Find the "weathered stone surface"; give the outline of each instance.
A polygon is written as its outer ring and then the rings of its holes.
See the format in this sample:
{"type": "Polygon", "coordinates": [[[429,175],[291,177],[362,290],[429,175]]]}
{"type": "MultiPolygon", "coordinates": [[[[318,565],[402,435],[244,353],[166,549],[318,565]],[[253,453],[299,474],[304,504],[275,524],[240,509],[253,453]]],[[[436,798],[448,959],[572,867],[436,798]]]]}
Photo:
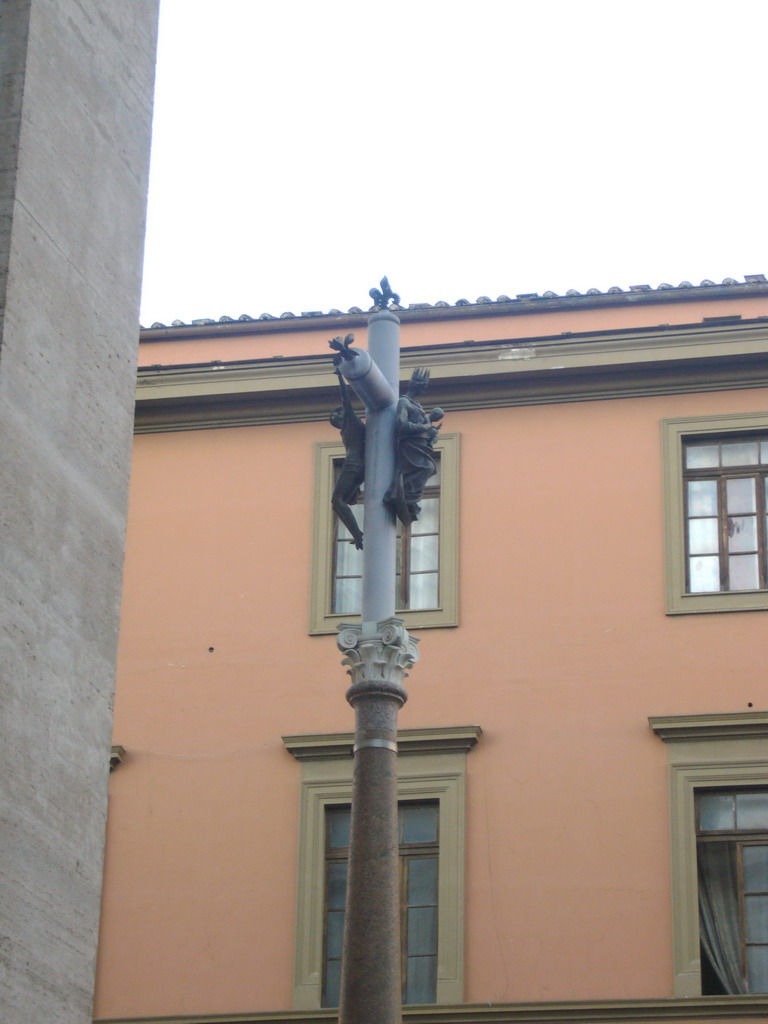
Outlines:
{"type": "Polygon", "coordinates": [[[397,1024],[401,1020],[400,909],[397,808],[397,713],[408,697],[402,682],[418,658],[417,641],[410,636],[399,618],[391,617],[374,624],[347,623],[339,627],[337,643],[352,681],[346,697],[355,709],[356,717],[349,866],[339,1020],[346,1024],[366,1024],[373,1019],[380,1024],[397,1024]]]}
{"type": "Polygon", "coordinates": [[[130,445],[158,0],[106,5],[98,0],[5,0],[0,21],[0,383],[0,911],[0,1019],[15,1024],[49,1020],[65,1024],[90,1021],[102,865],[112,701],[130,445]]]}

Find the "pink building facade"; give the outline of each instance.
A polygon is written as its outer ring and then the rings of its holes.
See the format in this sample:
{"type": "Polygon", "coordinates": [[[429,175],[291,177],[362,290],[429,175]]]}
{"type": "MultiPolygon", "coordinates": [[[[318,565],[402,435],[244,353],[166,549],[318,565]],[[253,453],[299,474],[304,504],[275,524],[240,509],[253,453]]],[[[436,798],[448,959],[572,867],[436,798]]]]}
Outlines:
{"type": "MultiPolygon", "coordinates": [[[[424,402],[447,410],[424,529],[402,539],[403,617],[422,648],[400,719],[404,964],[408,1018],[420,1021],[759,1019],[768,1013],[768,699],[764,667],[768,568],[768,283],[759,275],[738,282],[403,308],[402,377],[425,365],[433,378],[424,402]]],[[[335,639],[337,623],[355,618],[357,557],[328,507],[342,448],[327,416],[339,401],[327,341],[352,331],[364,346],[367,314],[356,311],[150,327],[142,338],[106,860],[95,1016],[100,1020],[333,1020],[339,905],[353,720],[335,639]]]]}

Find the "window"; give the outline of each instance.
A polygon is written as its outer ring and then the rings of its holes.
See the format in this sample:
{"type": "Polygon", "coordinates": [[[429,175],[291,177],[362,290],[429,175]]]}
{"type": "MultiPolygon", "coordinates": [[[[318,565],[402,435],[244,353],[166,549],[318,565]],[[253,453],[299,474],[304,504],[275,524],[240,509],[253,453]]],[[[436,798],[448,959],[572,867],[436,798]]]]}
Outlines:
{"type": "Polygon", "coordinates": [[[768,993],[768,791],[755,789],[724,791],[712,789],[696,791],[697,849],[703,994],[768,993]]]}
{"type": "Polygon", "coordinates": [[[669,613],[752,610],[768,608],[768,532],[766,496],[768,492],[768,414],[748,414],[697,419],[666,420],[662,423],[666,499],[667,609],[669,613]]]}
{"type": "MultiPolygon", "coordinates": [[[[399,836],[403,1003],[435,1003],[437,978],[437,950],[439,801],[407,802],[399,803],[399,836]]],[[[325,925],[322,1006],[335,1007],[339,1005],[341,960],[350,827],[350,807],[326,807],[325,896],[325,925]]]]}
{"type": "Polygon", "coordinates": [[[768,805],[768,712],[741,712],[732,714],[653,717],[649,721],[655,732],[666,742],[670,768],[670,835],[675,995],[680,997],[766,990],[761,987],[748,989],[750,956],[753,962],[752,986],[765,984],[768,961],[768,901],[765,874],[768,870],[768,826],[759,824],[768,805]],[[744,873],[743,849],[750,847],[754,851],[747,854],[748,880],[744,873]],[[724,963],[728,955],[732,966],[730,981],[724,963]],[[756,905],[747,918],[746,898],[756,905]]]}
{"type": "MultiPolygon", "coordinates": [[[[440,454],[436,453],[437,473],[429,480],[420,503],[422,511],[418,520],[406,526],[397,521],[396,578],[396,611],[435,609],[439,603],[440,535],[440,454]]],[[[333,552],[332,607],[334,614],[359,615],[361,608],[363,552],[356,547],[348,530],[337,517],[333,516],[333,552]]],[[[361,530],[364,526],[364,509],[362,501],[351,507],[361,530]]],[[[334,460],[334,474],[338,475],[342,460],[334,460]]]]}
{"type": "Polygon", "coordinates": [[[729,438],[684,441],[684,467],[686,523],[686,588],[688,593],[757,590],[766,588],[766,486],[768,482],[768,440],[761,440],[759,435],[729,438]]]}
{"type": "MultiPolygon", "coordinates": [[[[420,520],[403,529],[398,523],[397,582],[397,614],[405,620],[407,628],[424,628],[456,625],[458,621],[457,563],[458,559],[458,465],[459,439],[457,434],[445,434],[437,440],[435,447],[439,470],[425,489],[420,520]]],[[[323,442],[315,445],[315,494],[310,633],[334,633],[338,624],[347,618],[360,615],[362,553],[356,548],[348,531],[332,512],[330,503],[335,479],[344,457],[343,444],[323,442]]],[[[363,527],[363,503],[351,507],[363,527]]]]}
{"type": "MultiPolygon", "coordinates": [[[[421,997],[427,984],[435,986],[432,1001],[445,1005],[463,1001],[464,782],[467,752],[476,744],[482,731],[477,725],[429,729],[402,730],[398,737],[398,794],[401,805],[401,868],[407,897],[409,883],[412,924],[416,927],[409,950],[406,920],[406,955],[410,960],[411,989],[405,993],[410,998],[421,997]],[[435,910],[429,910],[429,867],[424,863],[437,855],[435,838],[439,839],[439,867],[435,910]],[[436,947],[430,951],[429,931],[436,918],[436,947]]],[[[340,917],[340,888],[345,869],[326,865],[345,863],[345,815],[352,797],[352,733],[313,736],[285,736],[282,741],[301,765],[301,778],[296,933],[293,1002],[295,1010],[309,1010],[333,1003],[338,991],[338,968],[326,964],[338,958],[341,922],[328,917],[340,917]]],[[[408,963],[403,971],[408,985],[408,963]]]]}

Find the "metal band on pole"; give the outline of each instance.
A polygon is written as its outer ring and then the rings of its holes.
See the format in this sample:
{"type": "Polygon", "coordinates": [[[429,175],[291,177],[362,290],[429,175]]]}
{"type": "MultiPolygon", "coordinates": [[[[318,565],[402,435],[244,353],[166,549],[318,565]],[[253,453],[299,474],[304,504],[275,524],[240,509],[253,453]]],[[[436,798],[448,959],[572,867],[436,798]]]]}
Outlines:
{"type": "Polygon", "coordinates": [[[353,752],[354,753],[363,748],[383,748],[388,749],[396,753],[399,751],[396,743],[392,741],[384,739],[370,739],[354,743],[353,752]]]}

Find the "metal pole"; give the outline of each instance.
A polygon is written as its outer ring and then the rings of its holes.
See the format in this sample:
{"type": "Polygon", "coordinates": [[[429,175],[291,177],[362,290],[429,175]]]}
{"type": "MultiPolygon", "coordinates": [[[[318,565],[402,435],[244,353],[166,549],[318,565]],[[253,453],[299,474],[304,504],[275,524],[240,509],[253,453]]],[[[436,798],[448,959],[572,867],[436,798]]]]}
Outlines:
{"type": "Polygon", "coordinates": [[[365,512],[362,623],[341,627],[338,642],[353,681],[346,694],[356,716],[350,847],[339,1017],[341,1024],[400,1024],[402,1017],[400,954],[400,911],[397,800],[397,713],[408,697],[401,681],[417,657],[415,643],[395,616],[396,525],[382,499],[392,480],[395,466],[395,427],[399,374],[399,320],[390,310],[380,309],[369,318],[369,360],[361,352],[343,368],[346,376],[366,406],[365,512]]]}
{"type": "Polygon", "coordinates": [[[400,321],[395,314],[387,310],[382,310],[369,317],[368,352],[391,388],[393,401],[376,413],[366,409],[365,530],[366,542],[363,551],[364,566],[363,571],[362,618],[364,624],[375,623],[393,617],[395,612],[396,528],[393,518],[382,500],[392,481],[395,465],[395,420],[399,387],[399,345],[400,321]]]}

